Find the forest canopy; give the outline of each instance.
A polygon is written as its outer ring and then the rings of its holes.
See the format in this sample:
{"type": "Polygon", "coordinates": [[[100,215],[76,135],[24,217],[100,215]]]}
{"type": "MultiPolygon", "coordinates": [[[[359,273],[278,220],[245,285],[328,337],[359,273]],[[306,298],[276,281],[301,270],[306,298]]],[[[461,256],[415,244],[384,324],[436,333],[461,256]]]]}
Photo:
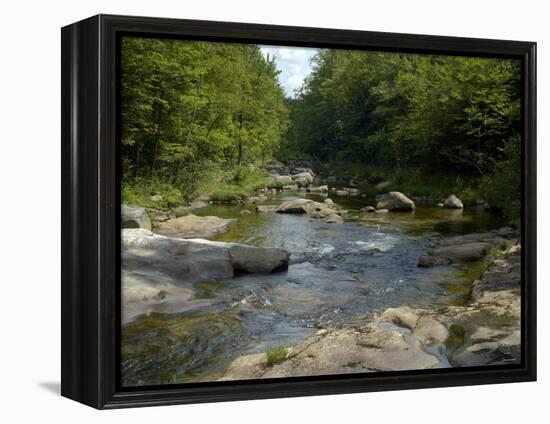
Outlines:
{"type": "Polygon", "coordinates": [[[264,57],[257,45],[139,38],[124,38],[122,46],[122,139],[124,178],[128,180],[156,179],[178,187],[193,186],[213,167],[236,166],[270,158],[278,147],[286,131],[288,119],[283,90],[277,79],[278,71],[273,59],[264,57]]]}
{"type": "Polygon", "coordinates": [[[386,165],[392,167],[422,167],[439,172],[453,171],[483,175],[493,169],[493,160],[502,157],[505,142],[520,132],[520,70],[518,61],[497,59],[336,50],[319,51],[314,59],[313,70],[295,100],[289,101],[292,117],[286,146],[298,149],[293,154],[306,153],[322,161],[337,160],[359,162],[373,166],[386,165]]]}
{"type": "Polygon", "coordinates": [[[122,152],[125,195],[140,187],[161,187],[183,201],[197,195],[209,183],[238,185],[243,166],[255,165],[260,167],[272,158],[283,160],[308,159],[330,173],[350,170],[374,179],[391,181],[399,190],[399,181],[413,181],[430,191],[430,181],[442,181],[439,177],[452,175],[456,177],[445,189],[488,199],[512,218],[519,217],[520,179],[520,99],[521,77],[519,61],[505,59],[340,50],[318,50],[312,61],[312,70],[294,97],[286,95],[278,79],[279,72],[275,58],[263,54],[258,45],[140,38],[122,38],[122,152]]]}

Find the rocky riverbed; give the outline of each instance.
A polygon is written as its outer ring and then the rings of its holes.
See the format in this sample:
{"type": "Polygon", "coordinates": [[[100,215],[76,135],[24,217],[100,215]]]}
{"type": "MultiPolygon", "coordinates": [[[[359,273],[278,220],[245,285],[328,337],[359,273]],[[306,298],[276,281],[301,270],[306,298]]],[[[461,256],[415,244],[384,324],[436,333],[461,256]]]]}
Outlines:
{"type": "Polygon", "coordinates": [[[123,206],[122,292],[123,312],[122,352],[124,384],[132,385],[380,371],[510,363],[518,360],[519,349],[520,261],[517,232],[503,226],[497,217],[477,208],[420,206],[401,193],[390,192],[375,199],[347,193],[338,196],[331,186],[323,187],[307,170],[295,169],[288,177],[295,185],[281,191],[261,190],[251,200],[235,204],[208,204],[206,199],[184,210],[155,211],[123,206]],[[285,361],[273,365],[265,354],[270,348],[283,346],[287,353],[285,361]]]}
{"type": "Polygon", "coordinates": [[[433,309],[402,307],[390,308],[352,328],[331,330],[321,329],[302,343],[287,348],[287,358],[280,363],[271,366],[265,353],[242,356],[233,361],[220,380],[234,380],[338,374],[424,369],[454,366],[471,366],[498,365],[519,362],[521,353],[520,312],[520,247],[516,244],[493,260],[480,279],[475,281],[472,287],[471,300],[463,306],[449,306],[433,309]]]}

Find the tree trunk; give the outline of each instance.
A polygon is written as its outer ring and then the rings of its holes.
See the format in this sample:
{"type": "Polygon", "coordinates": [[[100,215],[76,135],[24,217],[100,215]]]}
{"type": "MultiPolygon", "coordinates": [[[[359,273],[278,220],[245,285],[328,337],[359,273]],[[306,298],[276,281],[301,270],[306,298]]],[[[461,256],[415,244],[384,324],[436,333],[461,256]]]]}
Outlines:
{"type": "MultiPolygon", "coordinates": [[[[196,117],[197,110],[198,108],[197,103],[195,103],[189,125],[189,127],[184,144],[185,146],[190,142],[193,131],[193,125],[195,121],[196,117]]],[[[181,159],[176,162],[176,166],[174,172],[172,180],[172,184],[176,182],[181,168],[182,161],[181,159]]],[[[203,83],[204,75],[201,75],[197,83],[196,90],[196,97],[200,97],[201,88],[203,83]]]]}
{"type": "Polygon", "coordinates": [[[160,139],[160,132],[162,116],[163,106],[159,104],[159,108],[157,116],[157,121],[155,139],[155,143],[154,147],[152,164],[151,169],[151,173],[150,171],[151,178],[154,176],[156,164],[158,148],[160,139]]]}
{"type": "Polygon", "coordinates": [[[238,156],[237,163],[239,167],[242,163],[243,153],[243,145],[241,135],[241,130],[243,126],[243,111],[241,110],[239,117],[239,121],[238,142],[238,156]]]}

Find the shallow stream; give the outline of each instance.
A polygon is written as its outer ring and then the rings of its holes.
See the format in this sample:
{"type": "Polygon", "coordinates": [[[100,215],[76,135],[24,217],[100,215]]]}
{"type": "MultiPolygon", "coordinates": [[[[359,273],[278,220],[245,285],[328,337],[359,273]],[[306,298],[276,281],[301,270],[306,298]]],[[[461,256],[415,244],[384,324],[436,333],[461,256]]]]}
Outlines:
{"type": "MultiPolygon", "coordinates": [[[[375,204],[373,199],[357,197],[330,196],[336,203],[351,212],[344,224],[329,224],[301,215],[266,213],[254,213],[255,205],[234,206],[212,205],[193,211],[198,215],[212,215],[224,218],[237,218],[228,231],[216,239],[260,246],[281,247],[290,252],[290,265],[287,272],[264,275],[243,275],[227,280],[195,283],[196,299],[211,299],[213,304],[195,313],[145,316],[123,328],[123,385],[133,385],[210,381],[219,378],[230,362],[241,355],[264,352],[269,348],[296,345],[321,328],[345,327],[356,324],[368,315],[395,306],[427,307],[444,304],[461,304],[466,298],[477,264],[417,268],[417,260],[439,237],[485,231],[501,227],[504,223],[497,217],[478,209],[454,210],[418,207],[414,212],[371,214],[359,212],[360,207],[375,204]],[[248,209],[253,213],[246,215],[240,214],[242,209],[248,209]]],[[[299,196],[284,192],[271,196],[263,205],[276,204],[299,196]]],[[[323,201],[323,197],[308,195],[312,200],[323,201]]]]}

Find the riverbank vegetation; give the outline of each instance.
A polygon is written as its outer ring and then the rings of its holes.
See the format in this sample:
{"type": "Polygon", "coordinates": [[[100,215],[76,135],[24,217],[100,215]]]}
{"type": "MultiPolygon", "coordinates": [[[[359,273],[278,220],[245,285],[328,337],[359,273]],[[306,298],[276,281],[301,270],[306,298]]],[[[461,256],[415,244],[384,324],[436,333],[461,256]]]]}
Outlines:
{"type": "Polygon", "coordinates": [[[144,200],[143,189],[148,193],[171,197],[175,189],[179,194],[178,204],[190,198],[201,189],[206,189],[215,184],[224,184],[227,176],[227,186],[239,185],[245,193],[248,189],[242,182],[251,185],[251,178],[239,180],[237,169],[246,164],[264,162],[271,158],[286,132],[287,116],[283,90],[277,79],[278,72],[274,59],[263,56],[258,46],[251,45],[137,38],[124,38],[122,48],[122,118],[123,200],[144,200]]]}
{"type": "Polygon", "coordinates": [[[519,138],[520,124],[520,63],[512,60],[372,52],[325,50],[315,55],[313,70],[295,99],[288,101],[290,112],[290,127],[280,158],[307,157],[320,164],[329,163],[331,173],[341,171],[372,182],[389,181],[394,188],[413,195],[437,195],[454,192],[472,201],[482,197],[491,201],[491,205],[503,209],[510,218],[519,216],[520,150],[519,138]]]}
{"type": "Polygon", "coordinates": [[[299,159],[310,160],[318,174],[365,181],[374,192],[397,190],[413,196],[443,197],[455,192],[468,207],[484,200],[513,220],[518,220],[520,211],[520,66],[518,60],[320,49],[313,59],[312,71],[294,98],[287,98],[278,80],[277,62],[255,45],[124,37],[122,47],[122,121],[123,201],[143,206],[172,207],[205,194],[218,201],[242,200],[261,187],[277,187],[276,182],[262,168],[272,157],[285,161],[299,159]],[[160,194],[162,202],[152,202],[149,197],[160,194]]]}

